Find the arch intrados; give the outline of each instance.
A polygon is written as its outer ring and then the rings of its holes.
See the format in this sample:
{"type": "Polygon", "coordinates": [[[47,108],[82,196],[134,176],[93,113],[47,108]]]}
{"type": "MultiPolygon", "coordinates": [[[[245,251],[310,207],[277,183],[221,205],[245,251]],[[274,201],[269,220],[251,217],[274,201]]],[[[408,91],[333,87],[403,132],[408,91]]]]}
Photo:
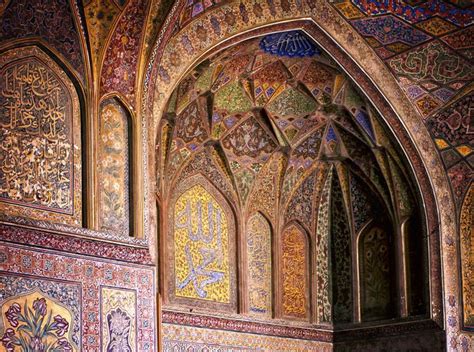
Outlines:
{"type": "MultiPolygon", "coordinates": [[[[443,326],[442,306],[441,255],[440,245],[441,233],[457,234],[454,213],[454,206],[449,189],[449,184],[435,147],[417,112],[411,104],[407,102],[395,79],[381,61],[373,55],[369,46],[365,43],[357,48],[361,52],[368,51],[367,59],[361,63],[352,58],[357,57],[353,44],[343,41],[337,44],[314,18],[294,19],[280,18],[278,23],[265,24],[242,33],[238,33],[226,39],[222,36],[214,45],[210,44],[204,52],[193,56],[191,61],[178,77],[170,79],[166,93],[162,92],[155,97],[155,84],[160,85],[157,69],[160,63],[167,59],[160,55],[150,66],[151,74],[147,93],[151,104],[148,115],[151,135],[150,139],[155,139],[157,123],[162,115],[162,111],[171,94],[188,72],[198,64],[219,51],[223,50],[243,41],[274,32],[299,29],[304,31],[338,63],[343,71],[353,80],[379,113],[403,150],[418,184],[422,198],[429,238],[429,258],[431,305],[431,315],[438,325],[443,326]],[[439,209],[438,203],[442,199],[444,210],[439,209]],[[382,82],[380,72],[384,73],[382,82]]],[[[451,276],[448,284],[456,291],[455,296],[460,295],[456,286],[458,279],[451,276]]],[[[157,43],[162,49],[162,54],[171,43],[157,43]]]]}

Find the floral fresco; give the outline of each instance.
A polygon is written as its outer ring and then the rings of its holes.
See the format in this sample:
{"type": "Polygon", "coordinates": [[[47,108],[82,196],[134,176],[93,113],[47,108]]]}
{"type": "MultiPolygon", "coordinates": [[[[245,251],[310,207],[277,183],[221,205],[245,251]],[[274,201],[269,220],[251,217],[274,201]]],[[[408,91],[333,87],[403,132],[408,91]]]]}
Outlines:
{"type": "Polygon", "coordinates": [[[13,352],[17,350],[26,351],[61,352],[78,351],[78,347],[72,341],[71,337],[72,329],[71,325],[73,321],[71,312],[37,291],[28,295],[16,297],[4,303],[1,310],[3,321],[3,335],[0,340],[4,348],[9,352],[13,352]]]}
{"type": "Polygon", "coordinates": [[[110,99],[101,104],[100,137],[99,162],[100,182],[99,180],[100,201],[100,226],[102,230],[114,231],[125,236],[130,235],[130,148],[130,138],[129,134],[130,126],[130,119],[126,110],[119,102],[114,99],[110,99]]]}
{"type": "Polygon", "coordinates": [[[136,346],[136,296],[135,291],[108,287],[101,287],[101,311],[102,333],[102,351],[107,352],[132,352],[137,351],[136,346]]]}

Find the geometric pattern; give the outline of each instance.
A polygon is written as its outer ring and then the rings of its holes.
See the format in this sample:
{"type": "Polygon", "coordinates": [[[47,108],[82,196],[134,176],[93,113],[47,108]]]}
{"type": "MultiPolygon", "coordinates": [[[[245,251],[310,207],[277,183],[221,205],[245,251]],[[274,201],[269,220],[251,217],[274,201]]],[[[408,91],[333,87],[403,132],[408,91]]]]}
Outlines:
{"type": "Polygon", "coordinates": [[[446,108],[426,120],[426,124],[440,152],[443,161],[451,179],[456,203],[459,210],[465,193],[471,181],[474,174],[474,132],[472,127],[472,123],[474,114],[474,91],[472,91],[454,102],[446,108]]]}
{"type": "Polygon", "coordinates": [[[414,28],[393,16],[389,15],[390,16],[380,16],[382,17],[360,19],[352,21],[352,25],[363,35],[368,37],[372,37],[378,40],[384,46],[392,43],[401,42],[411,46],[413,45],[417,45],[430,39],[430,36],[417,29],[414,28]]]}
{"type": "MultiPolygon", "coordinates": [[[[172,308],[195,307],[231,311],[235,309],[233,287],[243,281],[243,310],[260,319],[271,319],[274,311],[283,318],[307,321],[312,314],[317,313],[318,323],[331,325],[353,321],[354,313],[351,245],[355,231],[376,217],[382,198],[392,210],[390,188],[392,176],[382,159],[376,157],[386,148],[401,160],[368,103],[330,57],[315,47],[306,45],[308,38],[302,32],[294,31],[285,36],[285,32],[248,40],[216,54],[187,73],[176,87],[165,110],[170,127],[171,143],[161,143],[160,155],[169,155],[169,161],[162,171],[166,180],[160,193],[173,212],[167,247],[174,252],[166,291],[172,308]],[[243,254],[238,264],[243,268],[242,278],[237,279],[232,268],[233,214],[223,214],[228,202],[235,206],[238,223],[243,224],[245,235],[238,245],[243,254]],[[309,293],[314,284],[317,288],[317,311],[313,312],[309,293]],[[278,238],[276,259],[272,259],[272,228],[278,238]],[[278,275],[278,291],[273,292],[271,275],[278,275]],[[229,198],[218,202],[220,192],[214,192],[211,183],[229,198]],[[213,162],[203,162],[209,150],[213,150],[213,162]],[[328,178],[327,171],[337,159],[339,164],[328,178]],[[319,269],[317,275],[310,277],[310,265],[319,269]],[[209,186],[195,184],[194,177],[198,177],[209,186]],[[276,219],[281,219],[280,228],[274,228],[276,219]],[[349,173],[356,182],[343,177],[349,173]],[[270,299],[275,293],[278,299],[274,302],[270,299]],[[317,259],[310,256],[315,249],[317,259]],[[270,217],[268,221],[260,212],[270,217]]],[[[374,37],[388,45],[413,41],[423,43],[429,40],[429,35],[418,29],[405,33],[408,26],[401,20],[387,15],[380,19],[382,25],[398,26],[391,32],[374,31],[374,37]]],[[[405,167],[396,170],[406,178],[410,177],[405,167]]],[[[404,213],[408,217],[415,216],[412,207],[404,213]]],[[[406,192],[403,197],[414,201],[413,194],[406,192]]]]}
{"type": "Polygon", "coordinates": [[[443,108],[454,96],[457,91],[473,78],[473,67],[468,61],[474,58],[472,39],[474,17],[472,13],[472,4],[468,3],[462,6],[456,1],[449,2],[440,0],[424,1],[412,1],[396,0],[387,2],[378,0],[350,0],[333,5],[365,39],[392,71],[410,100],[424,118],[443,108]]]}

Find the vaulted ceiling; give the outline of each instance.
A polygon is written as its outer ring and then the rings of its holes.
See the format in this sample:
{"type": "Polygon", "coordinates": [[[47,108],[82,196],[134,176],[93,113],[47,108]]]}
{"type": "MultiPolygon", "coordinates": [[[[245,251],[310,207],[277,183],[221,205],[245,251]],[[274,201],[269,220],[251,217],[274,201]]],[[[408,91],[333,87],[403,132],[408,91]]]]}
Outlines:
{"type": "MultiPolygon", "coordinates": [[[[228,197],[243,209],[262,211],[269,217],[282,216],[288,206],[284,220],[298,219],[311,230],[315,221],[313,208],[318,207],[320,195],[314,190],[320,189],[330,170],[330,161],[342,163],[337,173],[348,188],[350,176],[353,197],[362,196],[375,202],[372,210],[385,208],[393,217],[398,201],[405,202],[401,208],[407,217],[413,212],[412,186],[409,181],[410,176],[390,136],[376,112],[337,65],[303,32],[291,31],[246,41],[217,54],[201,63],[184,78],[171,97],[161,127],[162,132],[158,166],[159,186],[165,194],[171,191],[176,183],[188,176],[187,170],[193,167],[203,155],[209,155],[216,160],[215,169],[228,179],[228,197]],[[275,184],[273,190],[264,189],[269,182],[275,184]]],[[[355,217],[366,216],[365,220],[358,220],[361,226],[370,216],[361,211],[354,211],[355,217]]],[[[210,181],[215,183],[216,176],[209,170],[204,170],[210,181]]],[[[347,188],[346,198],[349,203],[350,193],[347,188]]]]}

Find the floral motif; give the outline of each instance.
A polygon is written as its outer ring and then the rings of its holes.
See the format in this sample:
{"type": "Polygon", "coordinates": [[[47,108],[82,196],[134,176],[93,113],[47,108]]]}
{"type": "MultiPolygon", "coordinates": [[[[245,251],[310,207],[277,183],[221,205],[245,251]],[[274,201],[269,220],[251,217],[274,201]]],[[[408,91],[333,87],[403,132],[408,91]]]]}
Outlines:
{"type": "Polygon", "coordinates": [[[21,308],[20,308],[19,304],[15,303],[13,304],[12,304],[6,313],[6,317],[8,321],[13,327],[17,327],[18,325],[18,316],[21,312],[21,308]]]}
{"type": "Polygon", "coordinates": [[[47,311],[47,306],[45,298],[40,298],[42,299],[37,298],[33,303],[33,309],[37,312],[42,316],[45,316],[47,311]]]}
{"type": "Polygon", "coordinates": [[[54,322],[51,326],[52,329],[56,330],[57,335],[61,337],[67,332],[69,327],[69,323],[63,318],[59,315],[56,315],[54,318],[54,322]]]}
{"type": "Polygon", "coordinates": [[[34,300],[31,310],[26,300],[23,308],[16,302],[12,303],[5,314],[7,320],[11,327],[6,329],[0,341],[5,348],[7,352],[14,352],[17,345],[22,351],[41,352],[64,352],[73,351],[72,346],[68,340],[63,337],[69,330],[69,322],[59,314],[52,317],[53,311],[48,309],[47,303],[45,298],[38,298],[34,300]]]}
{"type": "Polygon", "coordinates": [[[107,321],[109,329],[109,334],[110,338],[107,347],[107,352],[131,352],[132,350],[129,343],[129,335],[131,323],[130,317],[123,311],[119,308],[111,311],[107,316],[107,321]]]}

